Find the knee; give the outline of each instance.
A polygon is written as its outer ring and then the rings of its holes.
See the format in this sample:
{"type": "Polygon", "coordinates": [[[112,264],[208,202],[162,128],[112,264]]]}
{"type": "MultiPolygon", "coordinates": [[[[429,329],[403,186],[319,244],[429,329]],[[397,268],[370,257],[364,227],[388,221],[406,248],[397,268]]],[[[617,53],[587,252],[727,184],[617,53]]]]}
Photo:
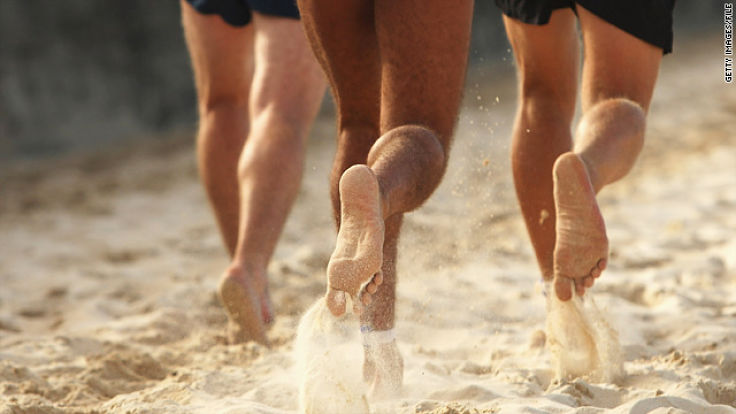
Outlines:
{"type": "Polygon", "coordinates": [[[248,109],[247,100],[243,97],[232,94],[226,95],[215,95],[201,96],[198,104],[199,116],[199,131],[196,138],[200,142],[209,142],[205,145],[215,145],[223,148],[241,146],[249,131],[248,109]]]}
{"type": "Polygon", "coordinates": [[[250,129],[244,149],[240,157],[238,168],[238,173],[241,178],[248,176],[254,167],[262,166],[284,170],[295,168],[301,170],[306,150],[306,142],[309,135],[310,122],[295,118],[286,111],[282,110],[279,105],[272,105],[257,111],[253,111],[250,121],[250,129]]]}
{"type": "Polygon", "coordinates": [[[575,109],[574,92],[572,98],[568,97],[566,93],[558,89],[548,87],[544,84],[525,82],[521,84],[519,105],[514,129],[510,154],[514,165],[524,165],[539,162],[541,154],[545,154],[542,158],[554,159],[559,152],[571,146],[572,136],[571,130],[575,109]]]}
{"type": "Polygon", "coordinates": [[[268,101],[254,102],[250,108],[251,133],[249,139],[259,140],[263,139],[286,146],[300,146],[305,144],[312,123],[316,116],[320,104],[313,101],[309,103],[299,100],[288,100],[272,97],[268,101]]]}
{"type": "Polygon", "coordinates": [[[198,98],[198,108],[201,120],[204,121],[215,119],[219,117],[237,116],[240,117],[247,116],[248,102],[248,95],[247,91],[238,91],[236,87],[232,89],[211,87],[204,91],[200,90],[198,98]]]}
{"type": "Polygon", "coordinates": [[[306,149],[306,142],[309,130],[309,125],[296,122],[288,116],[274,108],[263,111],[252,118],[246,146],[241,157],[240,172],[245,173],[250,166],[259,162],[272,164],[278,162],[281,168],[287,168],[296,163],[300,163],[306,149]]]}
{"type": "Polygon", "coordinates": [[[275,104],[253,112],[251,120],[252,125],[249,139],[259,141],[263,140],[272,143],[277,143],[288,146],[302,144],[308,134],[310,123],[295,117],[279,105],[275,104]]]}
{"type": "Polygon", "coordinates": [[[268,76],[257,73],[253,83],[253,90],[251,98],[250,107],[254,121],[261,118],[265,121],[273,121],[281,125],[292,127],[295,131],[307,130],[316,116],[321,104],[326,86],[324,80],[320,77],[306,75],[299,77],[298,82],[294,82],[283,76],[272,75],[268,76]]]}

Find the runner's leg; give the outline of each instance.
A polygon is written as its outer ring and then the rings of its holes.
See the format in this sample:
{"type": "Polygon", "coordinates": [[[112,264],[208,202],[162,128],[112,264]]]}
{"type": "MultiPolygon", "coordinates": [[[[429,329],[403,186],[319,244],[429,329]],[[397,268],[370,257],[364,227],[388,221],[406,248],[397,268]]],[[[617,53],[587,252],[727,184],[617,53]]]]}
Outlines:
{"type": "Polygon", "coordinates": [[[519,103],[513,131],[511,157],[515,188],[527,229],[544,279],[551,280],[553,276],[553,251],[555,244],[555,211],[553,195],[552,167],[559,155],[572,149],[571,126],[575,109],[579,52],[574,13],[569,9],[559,9],[552,13],[549,23],[541,26],[529,24],[504,16],[506,30],[516,58],[519,87],[519,103]]]}
{"type": "Polygon", "coordinates": [[[318,111],[325,89],[324,77],[308,46],[301,24],[296,19],[269,16],[253,12],[255,69],[251,87],[249,111],[251,130],[241,152],[238,171],[240,202],[240,220],[238,228],[238,241],[232,262],[222,278],[220,292],[231,319],[234,323],[230,338],[237,342],[249,339],[265,341],[265,324],[273,319],[270,301],[266,271],[289,212],[299,189],[303,168],[306,141],[310,127],[318,111]]]}
{"type": "Polygon", "coordinates": [[[193,67],[198,98],[199,128],[197,139],[197,154],[200,176],[213,209],[223,239],[230,256],[234,254],[238,238],[239,206],[237,168],[241,149],[249,132],[248,106],[251,80],[253,75],[253,42],[254,32],[252,24],[242,27],[234,27],[224,22],[219,16],[201,14],[185,1],[181,0],[182,20],[185,36],[193,67]]]}
{"type": "Polygon", "coordinates": [[[643,145],[646,115],[654,88],[663,51],[619,29],[578,5],[577,9],[583,33],[585,57],[582,85],[582,98],[583,116],[576,130],[574,152],[561,155],[555,166],[555,195],[557,206],[557,241],[554,254],[555,273],[557,277],[555,285],[558,296],[564,300],[571,297],[569,278],[573,280],[578,294],[582,295],[606,267],[608,244],[604,223],[594,196],[601,188],[624,177],[632,167],[643,145]]]}

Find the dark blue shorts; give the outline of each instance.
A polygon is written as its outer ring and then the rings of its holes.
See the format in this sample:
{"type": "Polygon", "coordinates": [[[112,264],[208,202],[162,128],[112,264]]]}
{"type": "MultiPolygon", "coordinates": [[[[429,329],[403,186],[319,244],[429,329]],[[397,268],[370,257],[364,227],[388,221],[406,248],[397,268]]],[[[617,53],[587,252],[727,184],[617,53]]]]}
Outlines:
{"type": "Polygon", "coordinates": [[[296,4],[296,0],[186,0],[191,6],[201,13],[206,14],[218,14],[224,21],[233,26],[244,26],[250,23],[253,11],[267,15],[297,19],[299,19],[299,12],[296,4]]]}
{"type": "Polygon", "coordinates": [[[673,12],[675,0],[495,0],[496,4],[507,16],[529,24],[543,25],[548,23],[552,12],[557,9],[570,8],[574,11],[576,3],[588,10],[602,19],[624,31],[644,41],[662,49],[665,54],[672,52],[673,36],[673,12]]]}

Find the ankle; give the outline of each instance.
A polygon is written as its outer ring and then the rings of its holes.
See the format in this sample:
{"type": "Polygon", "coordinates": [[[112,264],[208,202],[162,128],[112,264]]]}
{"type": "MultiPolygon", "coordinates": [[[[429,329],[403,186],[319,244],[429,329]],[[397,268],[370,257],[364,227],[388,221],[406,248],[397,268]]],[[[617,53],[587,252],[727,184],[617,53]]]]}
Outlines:
{"type": "Polygon", "coordinates": [[[373,349],[388,345],[395,345],[396,341],[395,333],[393,329],[381,330],[374,330],[370,327],[365,325],[361,327],[361,333],[363,345],[366,350],[373,349]]]}
{"type": "Polygon", "coordinates": [[[230,277],[260,283],[265,279],[266,271],[264,266],[258,266],[234,259],[224,272],[225,277],[230,277]]]}

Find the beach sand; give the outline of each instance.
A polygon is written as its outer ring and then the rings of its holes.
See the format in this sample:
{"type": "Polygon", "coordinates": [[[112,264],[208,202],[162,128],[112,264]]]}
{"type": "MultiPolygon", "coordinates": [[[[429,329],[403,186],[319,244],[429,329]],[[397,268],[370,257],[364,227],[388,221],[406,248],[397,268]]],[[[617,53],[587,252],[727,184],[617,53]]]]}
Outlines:
{"type": "MultiPolygon", "coordinates": [[[[681,47],[665,59],[650,114],[646,147],[636,167],[626,179],[605,189],[599,197],[611,244],[609,267],[592,290],[599,308],[619,335],[624,355],[624,377],[617,383],[599,383],[587,378],[557,380],[543,339],[545,308],[538,272],[514,196],[507,158],[515,100],[512,76],[492,82],[491,70],[470,76],[449,169],[441,187],[424,207],[406,216],[400,247],[396,335],[405,361],[405,386],[399,399],[370,401],[372,413],[736,413],[736,92],[722,81],[718,37],[701,42],[713,47],[681,47]]],[[[300,377],[295,373],[293,342],[300,317],[324,292],[325,268],[336,239],[326,184],[334,147],[333,117],[323,114],[313,130],[302,188],[268,273],[277,317],[269,335],[271,350],[256,344],[228,345],[225,339],[226,318],[215,294],[218,277],[228,262],[197,176],[190,130],[120,150],[8,165],[0,169],[0,413],[294,413],[297,409],[300,377]]],[[[360,373],[361,350],[356,341],[349,359],[345,369],[360,373]]]]}

